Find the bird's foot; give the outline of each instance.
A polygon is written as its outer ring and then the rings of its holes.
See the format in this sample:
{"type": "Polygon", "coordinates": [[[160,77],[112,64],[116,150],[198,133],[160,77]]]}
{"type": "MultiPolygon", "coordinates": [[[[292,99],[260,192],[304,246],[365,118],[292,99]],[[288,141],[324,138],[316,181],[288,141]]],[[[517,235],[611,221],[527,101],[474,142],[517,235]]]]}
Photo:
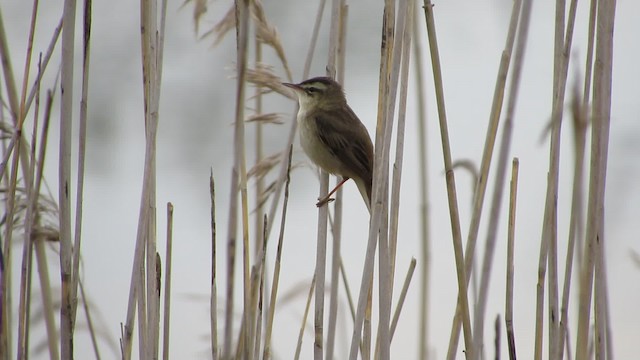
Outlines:
{"type": "Polygon", "coordinates": [[[335,201],[335,199],[328,196],[318,200],[320,201],[318,201],[316,204],[317,207],[319,208],[331,202],[335,201]]]}

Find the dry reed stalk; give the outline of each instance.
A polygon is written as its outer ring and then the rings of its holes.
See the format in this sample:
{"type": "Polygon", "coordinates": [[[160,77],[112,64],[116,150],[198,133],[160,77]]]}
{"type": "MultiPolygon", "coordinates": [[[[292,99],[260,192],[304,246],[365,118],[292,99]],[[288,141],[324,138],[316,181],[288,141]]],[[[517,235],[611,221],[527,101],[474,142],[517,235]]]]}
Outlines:
{"type": "Polygon", "coordinates": [[[78,286],[79,284],[80,293],[82,298],[81,302],[86,318],[88,331],[90,336],[95,358],[98,360],[102,359],[99,351],[97,337],[97,332],[93,323],[91,313],[89,310],[89,302],[87,298],[83,283],[79,279],[78,286]]]}
{"type": "Polygon", "coordinates": [[[248,60],[249,14],[249,0],[235,0],[236,14],[236,37],[238,76],[237,80],[235,106],[234,147],[234,168],[237,175],[231,180],[239,182],[238,186],[240,193],[242,222],[243,288],[244,292],[243,299],[244,306],[243,313],[244,345],[241,349],[244,358],[249,358],[252,332],[252,328],[250,324],[251,292],[250,257],[247,187],[247,179],[245,145],[244,115],[246,84],[246,72],[248,60]]]}
{"type": "MultiPolygon", "coordinates": [[[[401,1],[398,8],[395,35],[392,42],[393,46],[392,71],[390,79],[390,92],[387,105],[387,124],[392,123],[395,101],[399,86],[400,95],[398,102],[398,119],[396,139],[396,150],[393,168],[392,186],[389,215],[385,212],[384,219],[389,218],[390,224],[389,229],[381,228],[379,261],[380,269],[380,318],[378,330],[379,337],[375,356],[384,359],[390,358],[390,347],[392,335],[391,330],[394,326],[390,324],[391,318],[391,305],[392,299],[396,257],[398,224],[400,201],[400,191],[404,145],[404,138],[406,118],[406,106],[408,86],[408,74],[410,61],[411,35],[413,12],[413,8],[408,1],[401,1]],[[388,240],[386,235],[388,230],[388,240]]],[[[386,148],[390,147],[391,127],[387,127],[387,132],[389,139],[386,148]]],[[[385,164],[389,163],[389,155],[385,154],[385,164]]],[[[385,182],[389,181],[387,171],[385,182]]]]}
{"type": "MultiPolygon", "coordinates": [[[[86,137],[88,98],[90,55],[90,39],[92,15],[92,0],[84,0],[83,28],[83,48],[82,81],[79,123],[78,148],[78,158],[77,179],[74,238],[73,253],[73,261],[71,297],[71,301],[75,304],[78,302],[77,290],[79,281],[80,251],[81,247],[81,237],[83,204],[86,145],[86,137]]],[[[71,308],[71,323],[75,325],[77,305],[75,305],[71,308]]]]}
{"type": "MultiPolygon", "coordinates": [[[[362,360],[371,360],[372,324],[372,297],[373,287],[372,283],[369,287],[369,292],[366,298],[366,306],[364,315],[362,335],[362,340],[360,344],[360,348],[362,360]]],[[[371,279],[371,284],[373,281],[371,279]]]]}
{"type": "MultiPolygon", "coordinates": [[[[590,4],[588,26],[587,45],[587,52],[585,62],[585,67],[584,76],[582,80],[584,83],[581,106],[587,120],[589,122],[589,106],[591,86],[592,80],[593,62],[595,35],[595,27],[597,8],[597,0],[592,0],[590,4]]],[[[585,230],[583,222],[583,214],[581,214],[581,220],[580,235],[578,238],[577,248],[580,249],[577,253],[578,257],[578,269],[583,269],[583,260],[584,234],[585,230]]],[[[580,208],[584,208],[583,204],[580,208]]]]}
{"type": "Polygon", "coordinates": [[[167,205],[167,233],[165,257],[166,261],[165,281],[164,290],[164,305],[163,318],[164,322],[163,327],[163,338],[162,342],[163,346],[163,360],[169,360],[169,348],[170,326],[170,316],[171,294],[172,255],[173,229],[173,214],[174,208],[173,204],[169,202],[167,205]]]}
{"type": "MultiPolygon", "coordinates": [[[[565,33],[564,14],[566,5],[564,0],[557,2],[556,45],[556,55],[554,65],[554,107],[552,115],[552,142],[554,138],[554,124],[558,121],[558,137],[562,119],[562,109],[564,105],[569,59],[575,23],[577,2],[572,0],[566,26],[566,35],[565,33]]],[[[557,219],[554,219],[552,225],[550,237],[549,268],[549,358],[560,358],[563,352],[562,341],[563,334],[559,324],[558,293],[557,254],[557,219]]],[[[556,187],[554,195],[557,199],[557,172],[556,172],[553,186],[556,187]]],[[[551,216],[557,217],[557,207],[551,211],[551,216]]],[[[560,141],[558,138],[558,146],[560,141]]]]}
{"type": "Polygon", "coordinates": [[[416,40],[412,43],[414,52],[413,56],[415,59],[413,69],[415,73],[413,77],[416,79],[416,98],[421,100],[416,102],[417,107],[418,137],[418,144],[419,148],[418,157],[420,213],[420,287],[419,306],[418,355],[420,359],[428,359],[429,336],[427,316],[429,305],[429,291],[430,241],[429,230],[430,226],[429,207],[427,143],[426,134],[427,133],[426,96],[422,66],[423,62],[422,49],[419,39],[419,29],[417,21],[413,21],[413,36],[416,40]]]}
{"type": "MultiPolygon", "coordinates": [[[[318,209],[317,226],[317,243],[315,273],[316,284],[315,289],[315,300],[314,323],[315,336],[314,337],[314,360],[322,360],[324,357],[324,303],[326,260],[326,246],[328,230],[328,206],[323,206],[318,209]]],[[[338,31],[340,26],[342,8],[341,4],[341,0],[332,0],[332,6],[329,36],[329,48],[326,68],[327,76],[334,78],[336,77],[336,69],[337,55],[340,35],[338,31]]],[[[329,175],[327,172],[321,169],[320,175],[319,199],[328,193],[329,175]]]]}
{"type": "MultiPolygon", "coordinates": [[[[329,311],[327,331],[325,360],[329,360],[334,358],[338,306],[339,282],[339,273],[341,261],[341,244],[343,208],[343,193],[342,188],[339,188],[335,195],[334,208],[334,219],[332,223],[331,229],[333,241],[332,244],[331,267],[329,299],[329,311]]],[[[348,12],[348,7],[345,3],[345,0],[341,0],[339,4],[340,8],[340,16],[338,26],[338,42],[336,51],[337,65],[337,81],[345,88],[344,82],[346,62],[346,44],[348,12]]],[[[338,177],[336,177],[336,185],[342,180],[338,177]]]]}
{"type": "Polygon", "coordinates": [[[402,1],[400,5],[398,13],[398,23],[396,32],[400,34],[399,46],[396,46],[400,53],[395,56],[400,59],[400,80],[399,78],[400,91],[398,105],[398,113],[396,143],[396,152],[393,166],[392,187],[390,202],[390,229],[389,233],[390,263],[390,284],[393,284],[394,280],[397,246],[397,236],[399,219],[400,201],[400,191],[403,166],[404,144],[406,117],[406,107],[408,88],[408,77],[410,65],[410,49],[411,51],[414,8],[409,3],[402,1]]]}
{"type": "MultiPolygon", "coordinates": [[[[284,237],[284,232],[288,205],[289,195],[290,175],[293,146],[289,150],[287,180],[285,184],[283,205],[278,242],[274,267],[270,298],[269,302],[270,306],[268,309],[264,346],[262,360],[269,360],[271,353],[271,338],[273,330],[273,324],[275,317],[275,311],[277,299],[277,295],[279,284],[282,252],[284,237]]],[[[308,301],[305,313],[305,320],[309,304],[308,301]]],[[[266,235],[266,226],[265,228],[265,237],[266,235]]],[[[302,329],[304,329],[304,325],[303,323],[302,329]]]]}
{"type": "Polygon", "coordinates": [[[59,163],[59,197],[58,201],[59,209],[60,244],[61,297],[60,322],[61,359],[73,359],[73,317],[71,291],[73,278],[72,267],[72,255],[73,251],[71,239],[71,157],[73,97],[75,25],[76,0],[65,0],[63,10],[62,50],[61,93],[60,138],[59,163]]]}
{"type": "Polygon", "coordinates": [[[26,101],[25,105],[25,109],[29,109],[31,104],[33,100],[36,95],[37,89],[37,84],[41,79],[52,55],[59,38],[62,28],[63,18],[61,17],[58,24],[54,30],[46,52],[43,58],[42,63],[42,71],[38,74],[38,78],[34,82],[26,101]]]}
{"type": "Polygon", "coordinates": [[[513,130],[513,120],[518,98],[522,68],[526,50],[526,46],[530,19],[528,14],[523,13],[519,29],[517,46],[515,54],[509,94],[503,126],[503,130],[498,157],[493,194],[490,210],[485,249],[482,266],[478,297],[474,314],[474,339],[475,343],[474,356],[479,359],[483,346],[484,323],[490,278],[497,235],[498,226],[504,190],[513,130]]]}
{"type": "Polygon", "coordinates": [[[298,360],[300,358],[302,342],[304,331],[305,326],[307,319],[313,294],[316,282],[315,276],[314,274],[310,285],[306,303],[301,326],[300,327],[294,358],[294,360],[298,360]]]}
{"type": "Polygon", "coordinates": [[[245,148],[239,141],[244,140],[243,133],[244,128],[242,122],[244,107],[244,79],[246,75],[246,56],[248,21],[248,14],[239,12],[244,8],[248,11],[243,5],[247,4],[243,1],[234,1],[234,6],[231,10],[235,16],[236,36],[237,58],[237,68],[238,74],[236,90],[236,98],[234,132],[234,148],[233,167],[231,172],[230,189],[227,248],[227,279],[224,333],[222,359],[231,359],[232,345],[234,296],[237,237],[238,215],[238,196],[240,179],[239,175],[241,164],[240,158],[245,148]],[[239,25],[237,20],[244,19],[244,23],[239,25]],[[242,51],[244,58],[240,56],[242,51]]]}
{"type": "MultiPolygon", "coordinates": [[[[251,267],[249,304],[247,329],[249,342],[247,342],[243,349],[245,354],[249,355],[245,358],[252,358],[254,355],[256,346],[259,346],[258,334],[259,330],[258,327],[259,305],[261,302],[262,295],[260,292],[262,287],[261,282],[264,265],[265,252],[263,247],[259,249],[261,256],[256,258],[259,262],[251,267]]],[[[266,214],[263,220],[266,221],[266,214]]]]}
{"type": "Polygon", "coordinates": [[[412,279],[416,264],[416,259],[412,257],[409,267],[406,274],[404,283],[399,296],[397,305],[391,322],[390,333],[391,339],[395,333],[399,319],[410,284],[412,279]]]}
{"type": "Polygon", "coordinates": [[[514,252],[515,232],[518,186],[519,164],[519,159],[515,156],[512,161],[512,169],[510,189],[508,224],[507,251],[506,284],[505,315],[505,324],[507,335],[507,339],[509,355],[509,360],[515,360],[516,356],[515,335],[513,325],[513,297],[514,275],[514,252]]]}
{"type": "MultiPolygon", "coordinates": [[[[25,240],[23,246],[23,251],[21,273],[19,305],[18,344],[18,358],[24,358],[28,356],[27,351],[27,344],[29,336],[29,317],[31,286],[32,252],[33,247],[32,243],[31,230],[34,223],[34,204],[31,200],[33,196],[34,177],[35,137],[38,130],[39,100],[39,95],[40,91],[38,92],[34,114],[33,136],[30,157],[31,165],[28,172],[24,174],[27,200],[29,204],[27,208],[25,219],[25,240]]],[[[25,70],[23,78],[22,94],[17,128],[15,131],[18,137],[22,137],[22,131],[25,115],[25,100],[32,54],[33,40],[38,9],[38,1],[34,0],[30,25],[25,64],[25,70]]],[[[38,63],[38,80],[42,69],[42,60],[40,55],[40,60],[38,63]]],[[[37,82],[38,91],[40,88],[40,81],[37,82]]],[[[11,226],[12,222],[7,222],[7,226],[11,226]]],[[[6,239],[11,242],[11,237],[6,239]]]]}
{"type": "MultiPolygon", "coordinates": [[[[58,335],[56,324],[54,317],[54,309],[49,278],[48,268],[44,245],[45,238],[36,238],[35,247],[36,261],[38,265],[38,271],[42,296],[42,304],[44,316],[50,360],[59,360],[59,350],[57,341],[58,335]]],[[[38,199],[43,176],[43,171],[45,160],[49,128],[54,92],[48,91],[42,127],[41,136],[39,143],[38,167],[35,180],[36,184],[34,188],[34,201],[38,199]]]]}
{"type": "Polygon", "coordinates": [[[158,13],[156,0],[141,0],[141,40],[144,99],[145,103],[145,154],[142,190],[138,225],[126,321],[123,327],[121,346],[123,359],[130,359],[131,355],[133,325],[137,302],[139,322],[139,351],[141,357],[154,358],[158,356],[159,330],[159,294],[160,294],[156,248],[156,145],[159,111],[159,101],[161,80],[164,31],[165,5],[161,12],[161,25],[159,31],[157,21],[158,13]]]}
{"type": "MultiPolygon", "coordinates": [[[[388,179],[388,162],[389,144],[391,137],[391,128],[393,121],[387,117],[390,108],[387,104],[393,101],[389,97],[391,68],[395,7],[392,1],[386,0],[384,6],[381,51],[381,61],[379,77],[378,110],[375,143],[371,212],[368,239],[357,307],[350,347],[349,359],[356,360],[361,337],[363,339],[364,349],[369,351],[368,336],[362,336],[362,330],[372,291],[375,252],[378,241],[378,234],[382,232],[383,214],[387,201],[382,197],[387,193],[385,186],[388,186],[385,175],[388,179]]],[[[381,273],[380,278],[380,328],[384,333],[379,336],[382,342],[388,344],[388,325],[390,304],[384,297],[383,292],[391,285],[387,283],[389,278],[381,273]]],[[[381,250],[380,269],[388,269],[388,253],[385,248],[381,250]]],[[[388,355],[388,346],[383,349],[388,355]]],[[[367,354],[363,353],[363,359],[367,358],[367,354]]]]}
{"type": "MultiPolygon", "coordinates": [[[[590,322],[590,305],[584,304],[586,295],[590,299],[591,285],[586,289],[587,272],[593,266],[590,241],[585,232],[584,250],[579,251],[580,275],[579,303],[578,308],[578,323],[576,345],[576,357],[579,353],[584,356],[586,351],[589,333],[588,327],[590,322]]],[[[586,108],[590,103],[590,93],[594,68],[593,61],[596,37],[596,23],[598,20],[598,0],[592,0],[590,6],[589,25],[587,51],[585,70],[583,96],[583,106],[586,108]]],[[[587,202],[591,201],[589,197],[587,202]]],[[[591,108],[589,113],[593,111],[591,108]]],[[[594,118],[591,118],[592,123],[594,118]]]]}
{"type": "MultiPolygon", "coordinates": [[[[143,70],[145,82],[145,108],[149,112],[145,114],[146,128],[154,134],[148,136],[147,146],[153,149],[145,154],[145,174],[148,170],[148,185],[143,187],[143,191],[148,190],[148,203],[142,205],[148,208],[144,233],[146,263],[146,269],[140,272],[141,277],[146,276],[146,323],[141,324],[146,327],[146,344],[141,344],[145,354],[145,358],[158,358],[159,330],[159,280],[156,275],[157,264],[156,211],[156,141],[158,121],[160,86],[160,64],[162,59],[160,52],[163,44],[159,43],[157,18],[158,10],[156,0],[141,0],[141,20],[143,55],[143,70]],[[146,167],[148,161],[150,167],[146,167]]],[[[141,282],[141,299],[145,298],[144,289],[141,282]]]]}
{"type": "Polygon", "coordinates": [[[433,6],[430,0],[424,0],[424,8],[428,38],[430,48],[433,74],[434,78],[439,121],[443,152],[443,156],[445,168],[449,209],[451,221],[452,237],[454,249],[458,283],[458,289],[460,301],[460,310],[462,313],[462,321],[466,350],[465,354],[468,359],[474,359],[473,352],[473,343],[469,313],[469,308],[467,292],[467,279],[462,247],[461,233],[454,173],[453,173],[449,138],[444,97],[442,74],[436,35],[435,22],[433,12],[433,6]]]}
{"type": "Polygon", "coordinates": [[[553,97],[551,122],[550,159],[541,244],[540,262],[537,297],[536,336],[536,345],[534,351],[534,359],[542,359],[542,319],[544,288],[544,275],[546,271],[545,266],[549,267],[548,297],[549,307],[549,356],[553,358],[560,355],[562,351],[558,338],[564,335],[559,333],[559,327],[557,257],[557,212],[558,182],[560,147],[560,136],[570,51],[575,20],[575,8],[572,14],[571,12],[565,35],[565,0],[558,0],[556,3],[554,61],[554,70],[553,97]]]}
{"type": "Polygon", "coordinates": [[[218,340],[217,303],[217,261],[216,252],[217,244],[216,221],[215,189],[215,184],[212,169],[211,171],[209,184],[210,188],[211,216],[211,239],[212,243],[211,252],[211,286],[210,309],[210,313],[211,319],[210,323],[211,329],[211,341],[212,359],[217,360],[218,358],[219,347],[218,340]]]}
{"type": "MultiPolygon", "coordinates": [[[[263,176],[257,176],[255,182],[255,209],[254,226],[255,230],[254,243],[255,255],[257,256],[259,251],[259,247],[263,242],[261,237],[265,239],[269,236],[265,234],[266,228],[263,224],[264,210],[263,203],[261,196],[265,191],[265,182],[263,176]]],[[[262,42],[258,36],[261,21],[266,23],[266,17],[260,19],[254,15],[254,68],[258,68],[263,61],[262,50],[262,42]]],[[[264,157],[263,132],[263,125],[268,122],[258,121],[255,127],[255,165],[261,163],[264,157]]],[[[256,85],[253,98],[254,102],[254,115],[251,117],[258,118],[271,114],[263,114],[263,86],[256,85]]],[[[252,1],[252,13],[258,12],[257,7],[260,13],[264,16],[264,10],[261,3],[257,1],[252,1]]],[[[273,119],[279,120],[277,114],[272,114],[276,116],[273,119]]],[[[268,298],[265,308],[269,308],[268,298]]],[[[256,351],[254,358],[259,358],[256,351]]],[[[255,343],[259,344],[259,337],[255,343]]],[[[259,352],[259,345],[255,349],[259,352]]],[[[260,330],[260,326],[257,326],[257,330],[260,330]]],[[[262,271],[263,275],[267,271],[262,271]]],[[[250,171],[247,175],[250,177],[250,171]]]]}
{"type": "Polygon", "coordinates": [[[591,288],[593,283],[595,329],[594,333],[595,351],[595,359],[606,359],[608,344],[611,340],[607,333],[608,325],[606,306],[606,271],[604,257],[604,221],[605,191],[611,104],[613,45],[613,35],[616,1],[603,0],[598,3],[596,24],[598,30],[596,35],[595,62],[593,84],[591,160],[586,238],[587,240],[585,257],[586,263],[581,285],[581,300],[579,306],[577,358],[585,355],[591,299],[591,288]]]}
{"type": "MultiPolygon", "coordinates": [[[[571,209],[565,266],[564,284],[562,293],[561,316],[559,330],[558,358],[562,360],[564,352],[568,324],[568,315],[570,291],[574,256],[577,239],[583,238],[583,201],[584,165],[586,137],[586,133],[588,122],[582,101],[579,98],[577,83],[574,89],[572,101],[572,113],[574,136],[574,175],[573,179],[571,209]]],[[[579,245],[582,241],[578,239],[579,245]]]]}
{"type": "MultiPolygon", "coordinates": [[[[495,85],[494,92],[482,157],[480,172],[474,190],[472,212],[465,251],[465,268],[467,287],[474,269],[475,249],[488,181],[494,147],[504,99],[506,81],[511,61],[516,34],[521,12],[522,0],[516,0],[513,4],[505,45],[502,53],[495,85]]],[[[458,299],[458,308],[454,317],[448,351],[447,359],[453,359],[457,350],[461,321],[459,307],[461,303],[458,299]]]]}

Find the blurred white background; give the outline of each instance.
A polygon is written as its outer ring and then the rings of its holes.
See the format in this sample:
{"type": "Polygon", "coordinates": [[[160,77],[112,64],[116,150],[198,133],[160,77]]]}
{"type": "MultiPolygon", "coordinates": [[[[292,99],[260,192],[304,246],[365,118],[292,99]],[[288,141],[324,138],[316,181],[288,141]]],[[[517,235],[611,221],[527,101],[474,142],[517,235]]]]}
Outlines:
{"type": "MultiPolygon", "coordinates": [[[[209,173],[213,169],[217,193],[219,255],[224,255],[231,170],[235,85],[232,69],[235,58],[235,40],[233,32],[217,47],[212,47],[213,38],[198,39],[228,11],[231,1],[212,1],[196,35],[191,6],[170,0],[168,9],[158,144],[158,224],[159,248],[163,257],[167,201],[175,205],[171,351],[174,358],[207,358],[209,354],[209,295],[211,251],[209,173]]],[[[126,0],[94,1],[83,235],[83,279],[104,338],[100,344],[105,358],[119,358],[117,340],[125,317],[140,198],[144,150],[143,97],[140,52],[139,3],[126,0]]],[[[606,252],[614,351],[618,359],[635,359],[640,328],[640,268],[631,260],[630,251],[640,252],[638,215],[640,211],[640,47],[639,2],[618,1],[614,45],[613,97],[606,198],[606,252]]],[[[538,256],[550,144],[541,138],[550,116],[554,4],[550,1],[535,1],[513,137],[512,155],[521,158],[515,253],[515,331],[517,348],[522,359],[533,352],[535,301],[538,256]]],[[[435,8],[453,157],[479,163],[497,70],[505,39],[512,2],[504,0],[481,2],[454,0],[437,2],[435,8]]],[[[308,285],[314,270],[317,182],[314,172],[308,165],[293,172],[279,294],[298,291],[298,296],[277,309],[273,347],[276,360],[292,358],[308,285]]],[[[431,245],[429,324],[429,348],[434,360],[445,357],[457,293],[456,277],[430,64],[423,66],[427,82],[429,119],[428,132],[431,245]]],[[[383,1],[350,1],[345,88],[350,105],[374,135],[383,1]]],[[[418,205],[416,100],[411,83],[402,190],[397,270],[402,278],[411,258],[420,256],[418,205]]],[[[303,80],[301,74],[318,2],[264,1],[268,18],[278,29],[296,82],[303,80]]],[[[343,252],[352,289],[359,286],[367,234],[368,214],[354,185],[349,182],[345,188],[343,252]]],[[[493,320],[498,313],[503,319],[506,251],[506,206],[505,201],[493,269],[485,333],[487,357],[493,354],[493,320]]],[[[563,127],[559,203],[559,259],[565,258],[573,165],[572,128],[568,120],[563,127]]],[[[418,278],[416,274],[392,346],[393,359],[418,358],[418,278]]],[[[3,2],[1,6],[16,72],[23,68],[31,2],[3,2]]],[[[265,111],[281,112],[287,124],[265,126],[266,154],[284,149],[294,103],[278,95],[267,95],[264,101],[265,111]]],[[[62,12],[62,1],[42,2],[34,51],[44,51],[62,12]]],[[[580,2],[570,73],[584,72],[588,2],[580,2]]],[[[465,171],[456,173],[464,239],[470,216],[472,180],[465,171]]],[[[58,120],[53,123],[46,175],[50,188],[57,189],[58,120]]],[[[345,358],[351,333],[351,319],[345,306],[341,306],[336,358],[345,358]]],[[[79,313],[75,344],[77,359],[92,358],[83,315],[79,313]]],[[[323,76],[328,42],[327,12],[311,74],[323,76]]],[[[310,326],[303,347],[303,358],[311,358],[313,338],[310,326]]],[[[55,55],[43,86],[50,87],[60,60],[55,55]]],[[[488,210],[484,211],[477,250],[483,251],[488,210]]],[[[423,13],[416,13],[422,36],[418,40],[427,55],[423,13]]],[[[224,289],[225,261],[219,260],[219,290],[224,289]]],[[[265,49],[265,63],[278,65],[272,50],[265,49]]],[[[308,163],[300,148],[295,148],[294,161],[308,163]]],[[[247,124],[247,144],[252,144],[254,125],[247,124]]],[[[571,317],[570,332],[575,335],[575,316],[571,317]]],[[[269,256],[275,256],[275,241],[271,241],[269,256]]],[[[249,164],[253,164],[253,148],[248,148],[249,164]]],[[[238,301],[234,309],[239,318],[241,306],[238,301]]],[[[77,36],[79,60],[81,36],[77,36]]],[[[32,357],[45,358],[44,352],[32,357]]]]}

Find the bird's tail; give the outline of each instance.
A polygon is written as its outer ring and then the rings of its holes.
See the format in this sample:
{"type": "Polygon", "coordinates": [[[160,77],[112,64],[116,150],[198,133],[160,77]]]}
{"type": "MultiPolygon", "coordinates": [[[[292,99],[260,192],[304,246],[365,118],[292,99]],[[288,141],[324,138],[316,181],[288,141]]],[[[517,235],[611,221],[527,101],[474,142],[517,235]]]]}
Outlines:
{"type": "Polygon", "coordinates": [[[362,197],[370,213],[371,213],[371,206],[372,190],[372,186],[371,182],[368,182],[358,178],[354,178],[354,182],[355,182],[362,197]]]}

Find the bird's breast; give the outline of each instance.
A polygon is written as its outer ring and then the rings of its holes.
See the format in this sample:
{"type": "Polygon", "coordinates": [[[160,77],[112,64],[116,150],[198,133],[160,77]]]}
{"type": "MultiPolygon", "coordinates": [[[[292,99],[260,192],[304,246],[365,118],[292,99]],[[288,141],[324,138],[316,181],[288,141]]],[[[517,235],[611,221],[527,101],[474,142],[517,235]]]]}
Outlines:
{"type": "Polygon", "coordinates": [[[300,143],[304,151],[313,162],[329,173],[340,175],[344,175],[341,166],[341,162],[330,152],[328,147],[321,140],[318,134],[318,128],[315,119],[307,114],[303,109],[300,109],[297,117],[299,130],[300,143]]]}

